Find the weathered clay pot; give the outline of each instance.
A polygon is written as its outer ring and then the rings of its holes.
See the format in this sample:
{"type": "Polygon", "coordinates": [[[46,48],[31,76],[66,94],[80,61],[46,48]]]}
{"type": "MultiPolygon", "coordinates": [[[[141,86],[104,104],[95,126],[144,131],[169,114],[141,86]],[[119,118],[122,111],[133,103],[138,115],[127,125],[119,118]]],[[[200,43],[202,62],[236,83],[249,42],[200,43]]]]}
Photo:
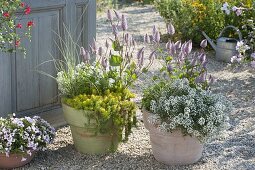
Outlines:
{"type": "Polygon", "coordinates": [[[34,157],[36,152],[35,151],[31,151],[32,154],[31,155],[27,154],[24,155],[20,154],[10,154],[9,157],[6,157],[6,154],[4,154],[0,153],[0,169],[10,169],[20,167],[25,165],[30,162],[31,162],[31,161],[34,157]],[[22,161],[22,158],[24,158],[27,160],[22,161]]]}
{"type": "Polygon", "coordinates": [[[149,131],[150,135],[150,140],[152,147],[153,154],[156,160],[165,164],[170,165],[183,165],[192,164],[196,162],[201,158],[203,149],[203,144],[201,144],[197,138],[189,136],[183,136],[182,132],[179,130],[173,131],[172,133],[168,132],[163,132],[159,131],[156,127],[148,122],[148,116],[151,114],[146,111],[143,111],[143,118],[145,126],[149,131]]]}
{"type": "MultiPolygon", "coordinates": [[[[92,111],[78,110],[77,110],[65,104],[62,104],[65,119],[70,126],[75,147],[79,152],[87,154],[101,154],[114,151],[117,149],[119,141],[118,136],[116,133],[105,133],[103,134],[99,133],[95,134],[96,130],[95,131],[96,127],[92,124],[96,121],[92,119],[90,120],[90,124],[89,128],[87,125],[89,121],[87,114],[92,111]]],[[[109,121],[109,128],[111,128],[110,125],[111,124],[109,121]]]]}

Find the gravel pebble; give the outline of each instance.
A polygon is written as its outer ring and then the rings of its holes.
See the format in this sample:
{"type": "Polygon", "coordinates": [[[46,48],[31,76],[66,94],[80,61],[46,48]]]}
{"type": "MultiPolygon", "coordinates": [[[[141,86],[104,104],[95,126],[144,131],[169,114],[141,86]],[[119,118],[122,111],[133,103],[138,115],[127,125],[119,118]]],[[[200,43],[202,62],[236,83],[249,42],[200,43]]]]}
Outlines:
{"type": "MultiPolygon", "coordinates": [[[[201,159],[197,164],[186,166],[167,166],[156,161],[153,157],[149,139],[149,135],[142,122],[141,112],[138,110],[138,126],[133,128],[133,132],[130,136],[128,142],[120,144],[117,152],[109,154],[96,156],[79,154],[74,148],[69,126],[58,129],[56,138],[53,144],[50,145],[48,150],[44,152],[39,152],[32,162],[21,169],[31,170],[36,169],[68,169],[72,170],[85,169],[155,169],[165,169],[184,170],[188,169],[211,170],[221,169],[238,170],[255,170],[255,117],[255,76],[254,72],[246,68],[236,71],[228,67],[227,64],[219,62],[214,59],[213,55],[210,51],[209,56],[209,72],[218,79],[217,85],[213,88],[215,92],[225,94],[233,103],[235,108],[230,116],[230,127],[215,139],[204,145],[204,151],[201,159]]],[[[133,33],[135,38],[141,40],[143,39],[141,35],[145,35],[154,24],[165,32],[165,25],[162,18],[154,10],[152,6],[139,7],[134,6],[125,8],[120,11],[128,16],[129,26],[129,30],[133,33]]],[[[99,43],[104,44],[104,40],[111,32],[106,21],[105,16],[98,16],[98,30],[97,39],[99,43]]],[[[139,103],[141,96],[142,86],[147,83],[146,78],[142,78],[136,85],[134,90],[137,94],[137,102],[139,103]]],[[[156,70],[158,65],[154,64],[153,69],[156,70]]]]}

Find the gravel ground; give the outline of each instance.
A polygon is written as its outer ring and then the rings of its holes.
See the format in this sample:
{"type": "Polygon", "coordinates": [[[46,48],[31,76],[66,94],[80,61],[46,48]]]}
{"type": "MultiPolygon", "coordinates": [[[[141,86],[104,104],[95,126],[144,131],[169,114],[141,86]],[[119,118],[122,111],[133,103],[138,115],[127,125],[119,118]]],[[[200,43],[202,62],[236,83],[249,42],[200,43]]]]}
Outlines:
{"type": "MultiPolygon", "coordinates": [[[[49,146],[48,151],[38,153],[34,160],[22,169],[188,169],[211,170],[221,169],[240,170],[255,170],[255,78],[255,72],[248,69],[243,69],[236,71],[228,67],[223,63],[215,61],[213,57],[209,58],[209,70],[211,74],[218,78],[218,82],[214,89],[215,92],[220,92],[227,96],[233,103],[235,108],[230,117],[230,128],[209,143],[205,145],[202,159],[197,164],[186,166],[167,166],[156,161],[153,156],[149,140],[149,135],[142,122],[138,121],[138,128],[133,128],[133,132],[130,136],[129,141],[120,145],[118,151],[115,153],[97,156],[85,155],[79,153],[75,151],[69,126],[58,129],[56,138],[53,144],[49,146]]],[[[145,7],[127,7],[119,12],[127,14],[129,23],[129,29],[136,39],[142,40],[142,35],[148,32],[153,25],[157,25],[164,33],[165,25],[161,17],[155,12],[150,5],[145,7]]],[[[98,16],[98,33],[97,38],[100,44],[104,44],[103,40],[109,35],[111,31],[105,21],[105,16],[98,16]]],[[[137,100],[139,103],[141,92],[141,88],[146,82],[144,77],[136,86],[135,90],[137,94],[137,100]]],[[[138,119],[141,120],[141,114],[138,110],[138,119]]],[[[157,64],[155,64],[153,69],[157,69],[157,64]]]]}

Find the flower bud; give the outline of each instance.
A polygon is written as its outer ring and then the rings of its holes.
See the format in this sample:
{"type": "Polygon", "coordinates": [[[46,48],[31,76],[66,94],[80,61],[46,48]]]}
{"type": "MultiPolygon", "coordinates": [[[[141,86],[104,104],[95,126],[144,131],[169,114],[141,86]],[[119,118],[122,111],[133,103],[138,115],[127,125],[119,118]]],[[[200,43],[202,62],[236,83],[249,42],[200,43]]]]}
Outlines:
{"type": "Polygon", "coordinates": [[[182,44],[181,45],[181,41],[177,41],[175,44],[176,49],[180,49],[182,44]]]}
{"type": "Polygon", "coordinates": [[[207,39],[205,39],[201,41],[200,45],[202,48],[206,48],[207,46],[207,39]]]}
{"type": "Polygon", "coordinates": [[[128,29],[128,25],[127,20],[125,16],[126,15],[122,15],[121,26],[123,31],[126,31],[128,29]]]}
{"type": "Polygon", "coordinates": [[[185,48],[185,50],[186,54],[190,54],[192,50],[192,41],[190,40],[186,43],[185,48]]]}
{"type": "Polygon", "coordinates": [[[99,47],[98,51],[98,55],[101,56],[103,55],[103,51],[104,52],[102,47],[99,47]]]}
{"type": "Polygon", "coordinates": [[[209,84],[212,84],[216,82],[215,78],[210,75],[209,78],[209,84]]]}
{"type": "Polygon", "coordinates": [[[151,41],[150,42],[150,37],[147,33],[144,37],[144,42],[149,44],[151,41]]]}
{"type": "Polygon", "coordinates": [[[157,31],[155,34],[154,41],[158,43],[160,42],[160,33],[157,31]]]}
{"type": "Polygon", "coordinates": [[[144,47],[140,49],[137,54],[137,58],[139,61],[142,56],[142,54],[144,51],[144,47]]]}
{"type": "Polygon", "coordinates": [[[101,64],[105,70],[107,67],[107,59],[106,59],[103,57],[101,61],[101,64]]]}
{"type": "Polygon", "coordinates": [[[177,54],[176,53],[176,48],[174,43],[170,43],[170,50],[169,48],[170,52],[169,50],[170,54],[171,55],[177,54]]]}
{"type": "Polygon", "coordinates": [[[152,61],[155,59],[156,55],[156,50],[152,52],[149,56],[149,60],[152,61]]]}
{"type": "Polygon", "coordinates": [[[107,10],[107,19],[110,21],[114,20],[113,19],[111,10],[107,10]]]}
{"type": "Polygon", "coordinates": [[[153,27],[152,34],[154,37],[157,31],[157,29],[155,25],[153,27]]]}
{"type": "Polygon", "coordinates": [[[124,36],[124,40],[127,45],[129,45],[129,43],[130,37],[128,33],[127,32],[124,36]]]}
{"type": "Polygon", "coordinates": [[[172,74],[173,68],[171,64],[168,64],[167,66],[167,70],[170,74],[171,72],[172,74]]]}
{"type": "Polygon", "coordinates": [[[175,34],[175,30],[174,26],[170,23],[167,28],[168,34],[173,35],[175,34]]]}
{"type": "Polygon", "coordinates": [[[144,51],[142,51],[141,56],[139,60],[139,67],[141,68],[143,66],[144,62],[144,51]]]}
{"type": "Polygon", "coordinates": [[[196,65],[197,59],[195,58],[193,58],[191,62],[191,66],[194,67],[196,65]]]}
{"type": "Polygon", "coordinates": [[[206,60],[206,54],[203,53],[198,56],[198,57],[201,63],[205,62],[206,60]]]}
{"type": "Polygon", "coordinates": [[[108,49],[110,46],[109,42],[106,40],[105,45],[106,48],[108,49]]]}
{"type": "Polygon", "coordinates": [[[118,32],[118,28],[117,25],[112,25],[112,30],[114,35],[117,36],[118,32]]]}

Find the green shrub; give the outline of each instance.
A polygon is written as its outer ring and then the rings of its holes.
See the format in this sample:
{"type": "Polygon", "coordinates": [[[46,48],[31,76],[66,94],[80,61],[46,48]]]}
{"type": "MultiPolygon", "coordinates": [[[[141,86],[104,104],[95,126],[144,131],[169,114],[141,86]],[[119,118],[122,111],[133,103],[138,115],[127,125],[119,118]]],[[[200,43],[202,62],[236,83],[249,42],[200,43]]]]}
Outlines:
{"type": "MultiPolygon", "coordinates": [[[[231,15],[226,16],[221,9],[224,2],[228,2],[232,6],[240,4],[242,2],[235,0],[175,0],[155,0],[155,7],[159,12],[161,16],[165,19],[166,23],[172,22],[175,26],[178,31],[177,34],[178,38],[185,39],[192,39],[194,43],[198,44],[203,38],[200,31],[202,30],[206,32],[211,39],[216,39],[223,28],[228,25],[232,25],[236,26],[241,29],[243,18],[248,18],[255,14],[249,11],[248,14],[238,17],[231,15]]],[[[252,0],[243,0],[244,5],[248,7],[252,7],[252,0]]]]}

